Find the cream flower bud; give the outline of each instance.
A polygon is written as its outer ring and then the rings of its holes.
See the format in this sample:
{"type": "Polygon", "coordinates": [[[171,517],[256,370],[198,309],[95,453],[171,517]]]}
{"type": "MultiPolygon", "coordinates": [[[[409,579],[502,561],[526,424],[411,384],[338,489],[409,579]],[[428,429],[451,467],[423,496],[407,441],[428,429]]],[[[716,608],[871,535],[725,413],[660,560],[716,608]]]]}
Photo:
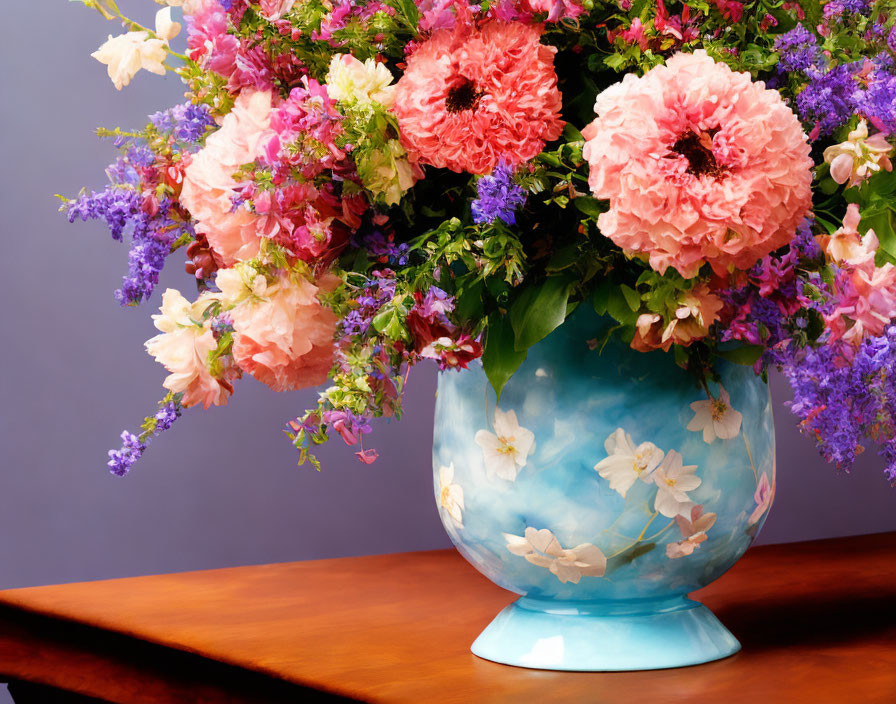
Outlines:
{"type": "Polygon", "coordinates": [[[155,24],[155,32],[158,38],[168,42],[175,38],[181,32],[181,24],[173,21],[171,14],[171,7],[165,7],[156,13],[155,24]]]}
{"type": "Polygon", "coordinates": [[[120,90],[129,84],[133,77],[142,69],[161,75],[166,73],[164,62],[167,55],[166,42],[160,39],[151,38],[147,32],[139,31],[113,37],[110,35],[107,41],[95,52],[91,56],[108,67],[108,74],[116,88],[120,90]]]}

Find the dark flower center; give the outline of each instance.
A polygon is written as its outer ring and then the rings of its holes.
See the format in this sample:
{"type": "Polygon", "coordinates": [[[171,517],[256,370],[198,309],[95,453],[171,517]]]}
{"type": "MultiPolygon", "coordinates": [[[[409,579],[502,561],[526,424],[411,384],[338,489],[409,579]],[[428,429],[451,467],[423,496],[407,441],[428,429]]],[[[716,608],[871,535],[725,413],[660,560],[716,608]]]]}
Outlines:
{"type": "Polygon", "coordinates": [[[707,175],[718,176],[725,170],[723,166],[719,165],[712,150],[712,138],[719,130],[718,126],[705,133],[699,135],[692,131],[686,133],[680,136],[671,148],[671,151],[686,158],[688,162],[687,172],[697,176],[707,175]]]}
{"type": "Polygon", "coordinates": [[[449,113],[453,113],[475,109],[483,93],[477,90],[474,82],[467,78],[462,78],[459,82],[449,89],[445,102],[445,108],[449,113]]]}

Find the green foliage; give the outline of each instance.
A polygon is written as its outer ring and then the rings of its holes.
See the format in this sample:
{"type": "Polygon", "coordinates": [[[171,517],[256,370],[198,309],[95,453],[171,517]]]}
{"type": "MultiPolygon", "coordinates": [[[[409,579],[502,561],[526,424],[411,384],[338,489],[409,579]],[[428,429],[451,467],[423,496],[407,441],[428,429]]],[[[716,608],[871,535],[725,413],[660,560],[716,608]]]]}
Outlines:
{"type": "Polygon", "coordinates": [[[496,312],[488,317],[482,362],[485,373],[499,400],[504,386],[527,357],[527,351],[516,350],[514,329],[509,316],[496,312]]]}
{"type": "Polygon", "coordinates": [[[538,284],[527,286],[512,305],[509,316],[514,334],[514,348],[521,353],[542,339],[565,321],[570,293],[575,281],[567,276],[560,275],[548,278],[538,284]]]}

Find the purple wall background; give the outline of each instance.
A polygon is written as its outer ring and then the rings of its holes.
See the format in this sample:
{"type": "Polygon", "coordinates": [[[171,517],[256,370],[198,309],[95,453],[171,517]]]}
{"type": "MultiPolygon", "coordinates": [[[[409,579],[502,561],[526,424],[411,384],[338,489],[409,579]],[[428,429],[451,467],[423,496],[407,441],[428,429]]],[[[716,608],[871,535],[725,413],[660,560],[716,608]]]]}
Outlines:
{"type": "MultiPolygon", "coordinates": [[[[257,563],[448,547],[432,498],[430,451],[435,371],[419,368],[412,374],[405,421],[379,424],[373,437],[382,459],[370,467],[357,462],[349,449],[336,443],[320,450],[324,471],[295,467],[295,453],[280,432],[281,424],[313,402],[315,393],[276,394],[250,379],[241,382],[230,406],[208,412],[189,412],[169,435],[158,441],[128,479],[119,480],[105,472],[105,453],[123,427],[134,428],[160,397],[163,372],[142,350],[142,343],[154,333],[149,316],[159,304],[139,311],[118,308],[111,295],[126,265],[126,250],[96,225],[68,225],[56,211],[55,192],[74,195],[83,184],[99,188],[114,151],[91,136],[96,125],[141,126],[147,114],[180,101],[182,87],[176,79],[142,75],[120,95],[113,89],[102,67],[88,56],[115,28],[81,6],[61,0],[45,0],[4,6],[6,32],[0,52],[2,58],[0,128],[5,159],[0,190],[4,251],[0,264],[4,324],[0,358],[0,392],[3,402],[0,443],[4,474],[0,503],[0,588],[257,563]]],[[[785,407],[786,385],[776,378],[773,384],[777,404],[779,495],[760,541],[780,542],[896,529],[896,490],[887,487],[878,458],[869,452],[851,476],[839,475],[818,459],[810,442],[798,435],[785,407]]],[[[150,0],[118,0],[124,11],[149,22],[157,7],[150,0]]],[[[189,292],[191,283],[174,263],[161,284],[189,292]]]]}

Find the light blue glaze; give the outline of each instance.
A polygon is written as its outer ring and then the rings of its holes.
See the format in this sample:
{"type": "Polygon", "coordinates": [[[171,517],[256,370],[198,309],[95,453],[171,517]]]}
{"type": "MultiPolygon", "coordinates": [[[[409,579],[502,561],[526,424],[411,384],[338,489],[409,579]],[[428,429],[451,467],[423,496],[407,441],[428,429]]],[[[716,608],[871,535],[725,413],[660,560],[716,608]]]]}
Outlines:
{"type": "MultiPolygon", "coordinates": [[[[495,396],[479,364],[463,372],[443,372],[439,379],[434,446],[435,490],[445,528],[463,556],[497,585],[528,597],[502,612],[473,645],[475,654],[500,662],[538,668],[584,670],[650,669],[701,663],[729,655],[739,649],[736,639],[703,607],[681,597],[715,580],[743,554],[762,525],[774,486],[774,433],[768,388],[749,368],[727,363],[720,368],[722,386],[730,396],[730,407],[744,416],[736,437],[705,442],[702,433],[686,429],[695,414],[689,404],[707,400],[706,393],[664,353],[639,353],[612,341],[599,353],[588,348],[605,322],[583,307],[560,328],[536,346],[503,391],[498,408],[515,412],[519,426],[534,433],[534,449],[512,481],[497,475],[476,438],[478,430],[495,435],[495,396]],[[686,539],[677,520],[653,513],[657,484],[636,480],[624,498],[593,467],[608,456],[604,441],[619,428],[630,434],[635,445],[650,441],[663,451],[679,451],[686,465],[696,465],[701,484],[686,495],[707,514],[716,513],[716,520],[690,555],[667,557],[667,545],[686,539]],[[563,582],[545,564],[553,558],[542,555],[540,565],[508,550],[508,534],[524,539],[526,528],[550,530],[563,550],[594,544],[607,558],[604,575],[563,582]],[[761,478],[771,489],[756,493],[761,478]],[[451,474],[439,469],[453,465],[451,474]]],[[[718,398],[719,385],[710,383],[710,392],[718,398]]]]}

